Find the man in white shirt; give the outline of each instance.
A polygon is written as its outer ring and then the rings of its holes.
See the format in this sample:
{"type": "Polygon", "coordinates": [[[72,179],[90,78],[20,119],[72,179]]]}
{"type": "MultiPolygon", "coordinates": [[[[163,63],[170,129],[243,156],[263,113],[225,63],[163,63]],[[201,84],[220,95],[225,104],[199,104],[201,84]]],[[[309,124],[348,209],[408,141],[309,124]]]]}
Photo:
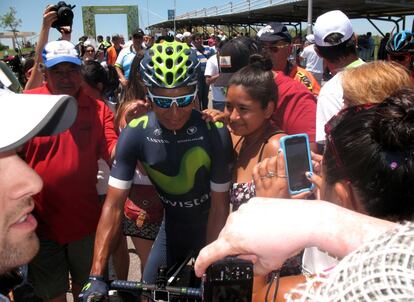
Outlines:
{"type": "Polygon", "coordinates": [[[333,116],[341,110],[343,106],[343,90],[341,80],[341,69],[359,66],[364,63],[357,55],[356,42],[355,36],[349,19],[344,13],[338,10],[334,10],[326,13],[318,17],[315,23],[314,30],[315,45],[314,47],[317,54],[324,59],[325,64],[335,76],[324,85],[321,90],[318,97],[316,121],[316,142],[323,145],[325,141],[325,135],[324,126],[330,119],[333,116]]]}
{"type": "Polygon", "coordinates": [[[206,67],[204,75],[205,75],[205,80],[207,85],[210,85],[212,93],[213,99],[212,104],[214,109],[221,110],[219,111],[224,111],[226,97],[224,92],[223,87],[217,87],[213,84],[219,76],[218,58],[217,54],[212,56],[207,60],[206,67]]]}
{"type": "Polygon", "coordinates": [[[318,82],[320,84],[321,84],[323,72],[323,60],[316,52],[314,48],[314,42],[315,44],[314,35],[312,34],[306,36],[307,45],[304,49],[300,55],[301,60],[307,61],[306,62],[306,67],[305,69],[312,73],[312,74],[318,82]]]}

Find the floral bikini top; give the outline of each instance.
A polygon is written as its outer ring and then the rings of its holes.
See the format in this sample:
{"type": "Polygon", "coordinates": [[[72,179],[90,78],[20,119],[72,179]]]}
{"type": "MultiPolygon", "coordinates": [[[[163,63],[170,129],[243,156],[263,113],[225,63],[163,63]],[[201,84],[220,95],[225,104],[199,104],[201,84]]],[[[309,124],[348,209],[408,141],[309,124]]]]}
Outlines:
{"type": "MultiPolygon", "coordinates": [[[[256,196],[255,187],[253,180],[246,183],[238,183],[234,182],[231,187],[229,192],[230,196],[230,202],[232,205],[232,211],[236,211],[239,208],[241,204],[248,202],[251,198],[256,196]]],[[[285,132],[279,130],[272,133],[265,141],[260,148],[258,161],[259,163],[262,159],[264,148],[270,138],[275,135],[280,134],[285,132]]],[[[239,144],[242,138],[241,137],[237,143],[236,142],[235,148],[239,144]]]]}

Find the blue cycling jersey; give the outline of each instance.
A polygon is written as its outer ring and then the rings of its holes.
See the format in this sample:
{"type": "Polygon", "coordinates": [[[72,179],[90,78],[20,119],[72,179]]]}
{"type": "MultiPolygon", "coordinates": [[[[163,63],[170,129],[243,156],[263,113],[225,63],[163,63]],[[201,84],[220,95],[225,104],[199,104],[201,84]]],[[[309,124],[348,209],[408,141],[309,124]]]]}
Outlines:
{"type": "Polygon", "coordinates": [[[128,189],[131,185],[137,161],[141,162],[165,206],[166,212],[176,215],[185,220],[194,218],[189,216],[209,208],[210,204],[210,190],[218,192],[224,192],[228,191],[231,179],[232,149],[231,139],[227,129],[222,123],[206,123],[201,117],[201,113],[193,110],[190,118],[182,129],[174,131],[168,130],[161,125],[153,112],[132,121],[122,132],[117,143],[115,160],[111,172],[109,184],[114,187],[121,189],[128,189]]]}
{"type": "Polygon", "coordinates": [[[116,154],[109,181],[109,185],[120,189],[127,189],[131,186],[137,161],[141,162],[148,176],[155,187],[165,209],[165,216],[164,220],[166,237],[168,264],[175,264],[181,256],[186,257],[189,251],[196,252],[205,244],[205,235],[210,204],[210,191],[221,192],[228,192],[232,175],[232,145],[230,136],[226,126],[221,123],[205,122],[201,117],[201,113],[193,110],[189,119],[182,129],[174,131],[168,130],[159,123],[153,111],[133,121],[122,131],[117,144],[116,154]]]}

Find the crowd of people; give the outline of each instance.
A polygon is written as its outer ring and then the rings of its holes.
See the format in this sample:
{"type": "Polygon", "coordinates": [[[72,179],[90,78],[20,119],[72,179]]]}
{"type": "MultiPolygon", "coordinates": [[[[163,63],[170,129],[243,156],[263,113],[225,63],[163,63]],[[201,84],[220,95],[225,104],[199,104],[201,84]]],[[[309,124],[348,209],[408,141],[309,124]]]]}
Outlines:
{"type": "MultiPolygon", "coordinates": [[[[159,267],[173,268],[192,256],[196,257],[195,272],[200,278],[211,263],[228,255],[238,255],[254,263],[255,278],[253,301],[265,301],[272,287],[278,301],[317,297],[321,300],[360,300],[364,288],[348,293],[332,289],[331,278],[340,286],[348,264],[352,266],[352,253],[373,256],[369,240],[388,240],[391,250],[394,236],[406,238],[412,230],[414,165],[414,94],[413,69],[414,37],[408,30],[395,33],[383,44],[386,54],[383,60],[362,59],[357,37],[347,16],[338,10],[328,12],[318,17],[302,51],[296,55],[293,38],[283,23],[271,22],[260,29],[255,37],[237,36],[229,38],[222,30],[206,38],[204,34],[188,32],[154,38],[135,28],[127,42],[119,33],[106,37],[81,37],[76,45],[71,42],[71,26],[59,28],[62,36],[58,41],[48,41],[49,29],[58,16],[50,5],[44,11],[41,33],[23,94],[11,93],[12,81],[0,76],[0,126],[3,133],[0,138],[0,275],[28,265],[23,278],[39,301],[64,301],[70,288],[75,301],[103,300],[108,294],[108,263],[112,263],[118,279],[128,279],[129,256],[126,238],[131,238],[141,263],[142,281],[155,284],[159,267]],[[289,194],[284,152],[280,149],[280,139],[285,135],[308,134],[314,171],[302,171],[316,189],[297,195],[289,194]],[[303,281],[307,285],[284,295],[303,281]],[[329,70],[331,79],[324,78],[325,69],[329,70]],[[277,284],[270,281],[276,274],[277,284]]],[[[409,288],[400,287],[398,294],[389,289],[381,292],[389,301],[414,297],[409,288]]],[[[407,275],[413,275],[413,254],[407,261],[393,261],[392,271],[403,265],[407,275]]],[[[414,240],[412,236],[399,251],[411,254],[414,240]]],[[[0,301],[8,301],[10,288],[2,288],[0,279],[0,301]]],[[[357,268],[365,273],[378,261],[357,268]]],[[[408,277],[395,274],[398,281],[408,277]]]]}

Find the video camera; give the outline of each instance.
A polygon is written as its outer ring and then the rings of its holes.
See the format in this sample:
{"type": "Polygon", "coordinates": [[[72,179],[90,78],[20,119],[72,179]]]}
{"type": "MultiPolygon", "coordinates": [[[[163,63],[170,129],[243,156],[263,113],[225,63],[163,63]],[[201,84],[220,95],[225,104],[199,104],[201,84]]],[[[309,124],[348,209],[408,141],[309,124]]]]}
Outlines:
{"type": "Polygon", "coordinates": [[[57,13],[57,21],[53,22],[51,26],[59,31],[61,27],[66,26],[72,26],[73,19],[74,15],[72,10],[77,5],[73,5],[67,4],[63,1],[59,1],[56,5],[54,5],[52,10],[56,11],[57,13]]]}

